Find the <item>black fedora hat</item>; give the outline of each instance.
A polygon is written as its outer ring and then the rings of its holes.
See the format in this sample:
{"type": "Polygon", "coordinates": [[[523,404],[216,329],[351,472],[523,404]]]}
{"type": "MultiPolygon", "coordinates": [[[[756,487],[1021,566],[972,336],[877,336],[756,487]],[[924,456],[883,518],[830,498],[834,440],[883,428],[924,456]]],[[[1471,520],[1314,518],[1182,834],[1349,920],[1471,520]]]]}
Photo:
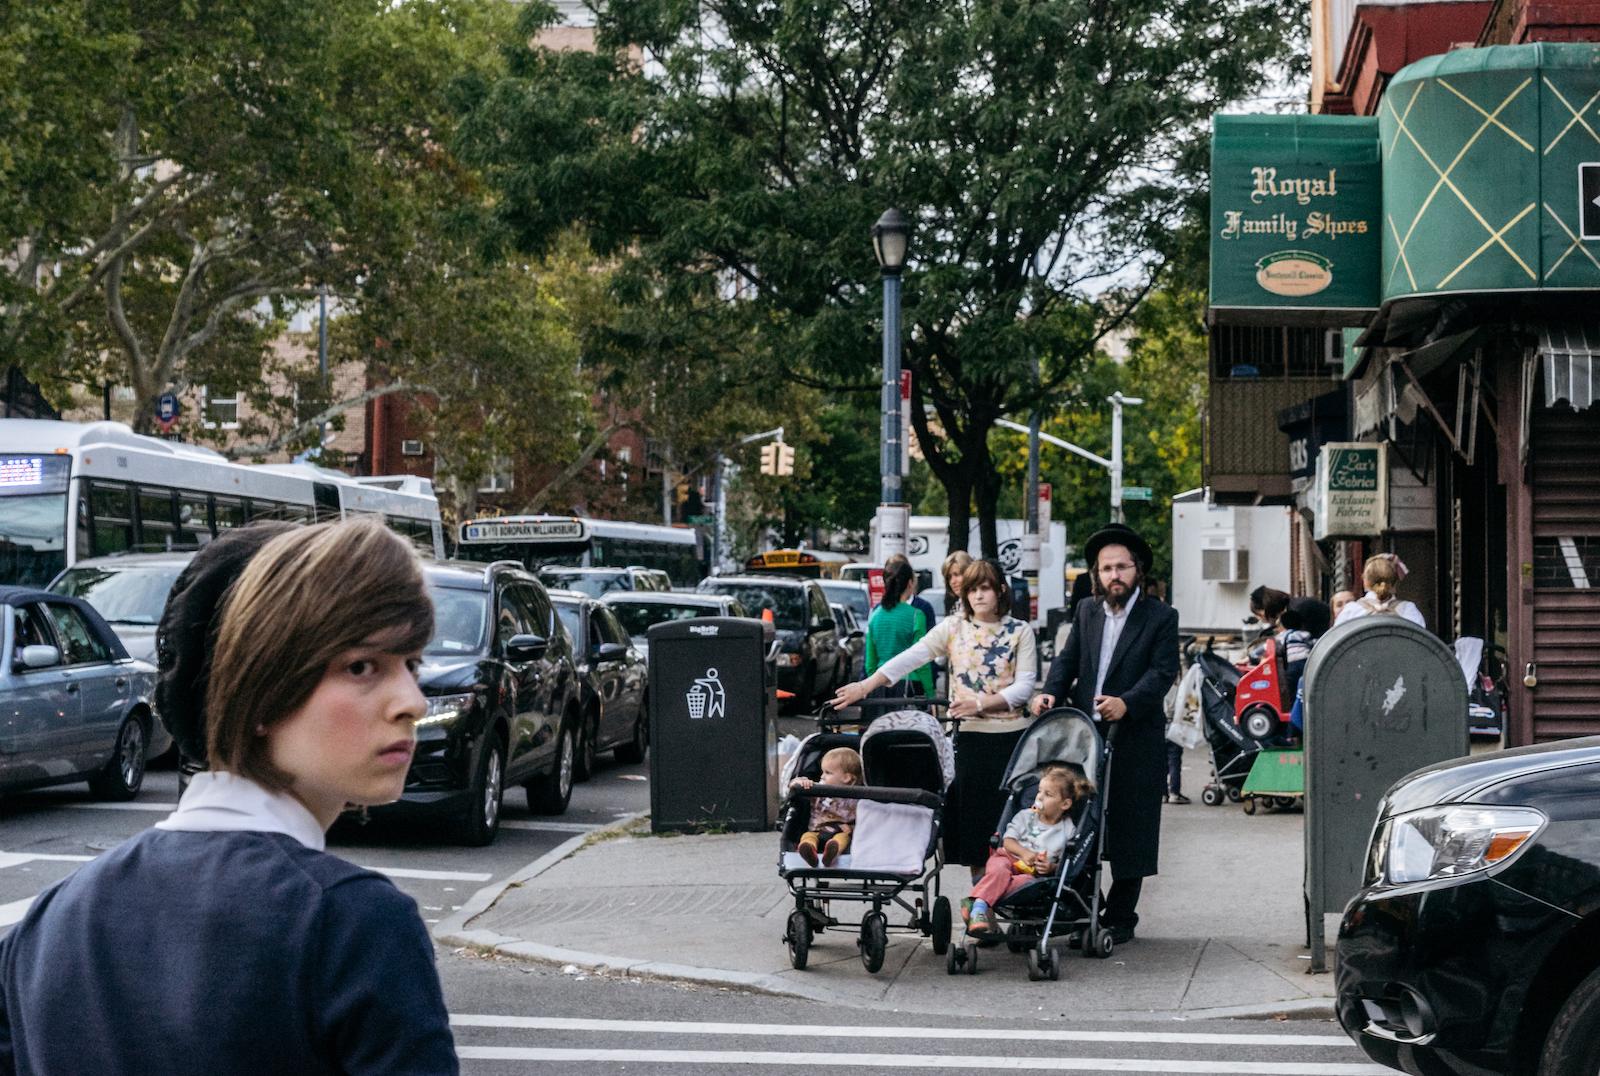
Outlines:
{"type": "Polygon", "coordinates": [[[1141,571],[1147,574],[1151,569],[1154,555],[1148,542],[1133,529],[1122,523],[1111,523],[1094,533],[1084,544],[1085,561],[1092,572],[1095,568],[1099,552],[1107,545],[1122,545],[1129,549],[1138,563],[1141,571]]]}

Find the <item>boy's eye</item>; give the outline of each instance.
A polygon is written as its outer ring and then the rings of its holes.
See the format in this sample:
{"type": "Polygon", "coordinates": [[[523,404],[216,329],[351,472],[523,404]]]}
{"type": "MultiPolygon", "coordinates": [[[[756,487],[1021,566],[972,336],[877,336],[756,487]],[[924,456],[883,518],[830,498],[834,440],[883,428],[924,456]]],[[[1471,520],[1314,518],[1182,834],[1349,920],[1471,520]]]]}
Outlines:
{"type": "Polygon", "coordinates": [[[367,659],[358,659],[348,664],[348,670],[352,675],[359,676],[363,676],[369,673],[374,667],[374,663],[367,659]]]}

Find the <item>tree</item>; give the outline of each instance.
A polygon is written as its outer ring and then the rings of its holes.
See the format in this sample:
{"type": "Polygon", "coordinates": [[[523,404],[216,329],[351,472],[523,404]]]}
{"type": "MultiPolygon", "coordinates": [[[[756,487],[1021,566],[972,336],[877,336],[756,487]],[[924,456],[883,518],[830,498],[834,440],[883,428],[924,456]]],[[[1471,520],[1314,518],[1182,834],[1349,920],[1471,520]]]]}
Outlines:
{"type": "Polygon", "coordinates": [[[136,426],[149,427],[158,395],[208,377],[243,385],[259,381],[265,350],[290,308],[325,285],[350,298],[379,266],[404,254],[417,225],[438,219],[441,206],[472,201],[472,180],[447,153],[453,115],[447,92],[456,77],[495,65],[497,36],[510,28],[499,0],[330,0],[310,6],[283,0],[198,5],[184,0],[114,0],[73,12],[70,5],[8,5],[0,39],[19,48],[20,64],[55,96],[33,92],[20,121],[0,122],[0,178],[16,211],[0,213],[0,249],[12,252],[0,316],[0,345],[43,381],[116,379],[132,385],[138,401],[136,426]],[[31,149],[32,137],[55,129],[60,137],[31,149]]]}
{"type": "Polygon", "coordinates": [[[949,495],[951,549],[965,548],[974,505],[985,551],[993,553],[1001,476],[988,442],[995,418],[1068,400],[1105,334],[1122,326],[1161,272],[1164,245],[1199,189],[1194,150],[1213,111],[1261,86],[1303,32],[1303,6],[1275,0],[967,0],[922,4],[912,0],[612,1],[597,9],[600,50],[593,54],[534,51],[509,57],[507,78],[479,86],[462,127],[462,150],[504,193],[496,213],[512,242],[536,251],[569,219],[584,220],[600,249],[625,255],[628,269],[659,283],[663,303],[703,297],[705,279],[740,287],[753,331],[797,382],[827,388],[870,391],[878,358],[878,287],[866,235],[881,210],[897,204],[915,220],[914,260],[906,276],[906,364],[914,373],[913,424],[930,467],[949,495]]]}
{"type": "MultiPolygon", "coordinates": [[[[1152,488],[1152,500],[1124,502],[1125,517],[1153,546],[1156,577],[1171,579],[1171,497],[1201,485],[1201,413],[1206,393],[1207,342],[1203,329],[1205,292],[1185,288],[1156,290],[1137,308],[1123,359],[1101,355],[1081,370],[1069,391],[1084,404],[1050,417],[1043,431],[1107,457],[1111,452],[1111,414],[1105,398],[1118,390],[1145,400],[1143,406],[1124,409],[1124,483],[1152,488]]],[[[1068,542],[1078,547],[1109,518],[1109,474],[1104,468],[1046,444],[1041,447],[1041,480],[1052,483],[1054,520],[1066,523],[1068,542]]],[[[1021,515],[1027,455],[1026,436],[997,430],[993,442],[1001,470],[1018,492],[1007,499],[1009,508],[1021,515]]]]}

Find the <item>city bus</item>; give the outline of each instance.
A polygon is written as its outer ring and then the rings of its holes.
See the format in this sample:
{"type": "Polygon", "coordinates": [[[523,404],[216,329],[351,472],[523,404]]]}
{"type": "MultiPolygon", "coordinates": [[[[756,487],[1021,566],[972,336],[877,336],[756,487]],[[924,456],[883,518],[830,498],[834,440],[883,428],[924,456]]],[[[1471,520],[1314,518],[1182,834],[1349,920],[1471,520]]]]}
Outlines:
{"type": "Polygon", "coordinates": [[[206,447],[135,434],[126,424],[111,422],[77,423],[51,420],[0,419],[0,583],[44,587],[60,572],[80,559],[127,551],[193,550],[223,531],[260,518],[310,522],[366,513],[382,516],[388,525],[436,558],[445,555],[439,508],[430,481],[413,476],[355,478],[306,464],[248,465],[237,463],[206,447]]]}
{"type": "Polygon", "coordinates": [[[707,574],[706,554],[701,536],[693,528],[555,515],[509,515],[464,521],[458,528],[457,558],[483,562],[513,559],[535,573],[543,564],[576,567],[641,567],[665,571],[675,587],[692,587],[707,574]]]}
{"type": "Polygon", "coordinates": [[[845,566],[852,563],[851,558],[844,554],[824,550],[804,549],[779,549],[757,554],[746,561],[744,571],[752,573],[764,572],[820,579],[839,579],[845,566]]]}

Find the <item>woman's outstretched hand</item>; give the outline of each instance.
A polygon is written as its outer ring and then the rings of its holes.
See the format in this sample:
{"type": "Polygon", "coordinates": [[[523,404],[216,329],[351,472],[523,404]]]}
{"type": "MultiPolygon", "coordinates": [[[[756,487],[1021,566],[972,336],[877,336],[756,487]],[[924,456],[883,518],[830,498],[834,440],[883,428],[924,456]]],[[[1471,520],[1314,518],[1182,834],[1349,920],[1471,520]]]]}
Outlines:
{"type": "Polygon", "coordinates": [[[863,682],[849,682],[842,686],[830,701],[830,705],[837,710],[841,710],[859,704],[870,692],[863,682]]]}

